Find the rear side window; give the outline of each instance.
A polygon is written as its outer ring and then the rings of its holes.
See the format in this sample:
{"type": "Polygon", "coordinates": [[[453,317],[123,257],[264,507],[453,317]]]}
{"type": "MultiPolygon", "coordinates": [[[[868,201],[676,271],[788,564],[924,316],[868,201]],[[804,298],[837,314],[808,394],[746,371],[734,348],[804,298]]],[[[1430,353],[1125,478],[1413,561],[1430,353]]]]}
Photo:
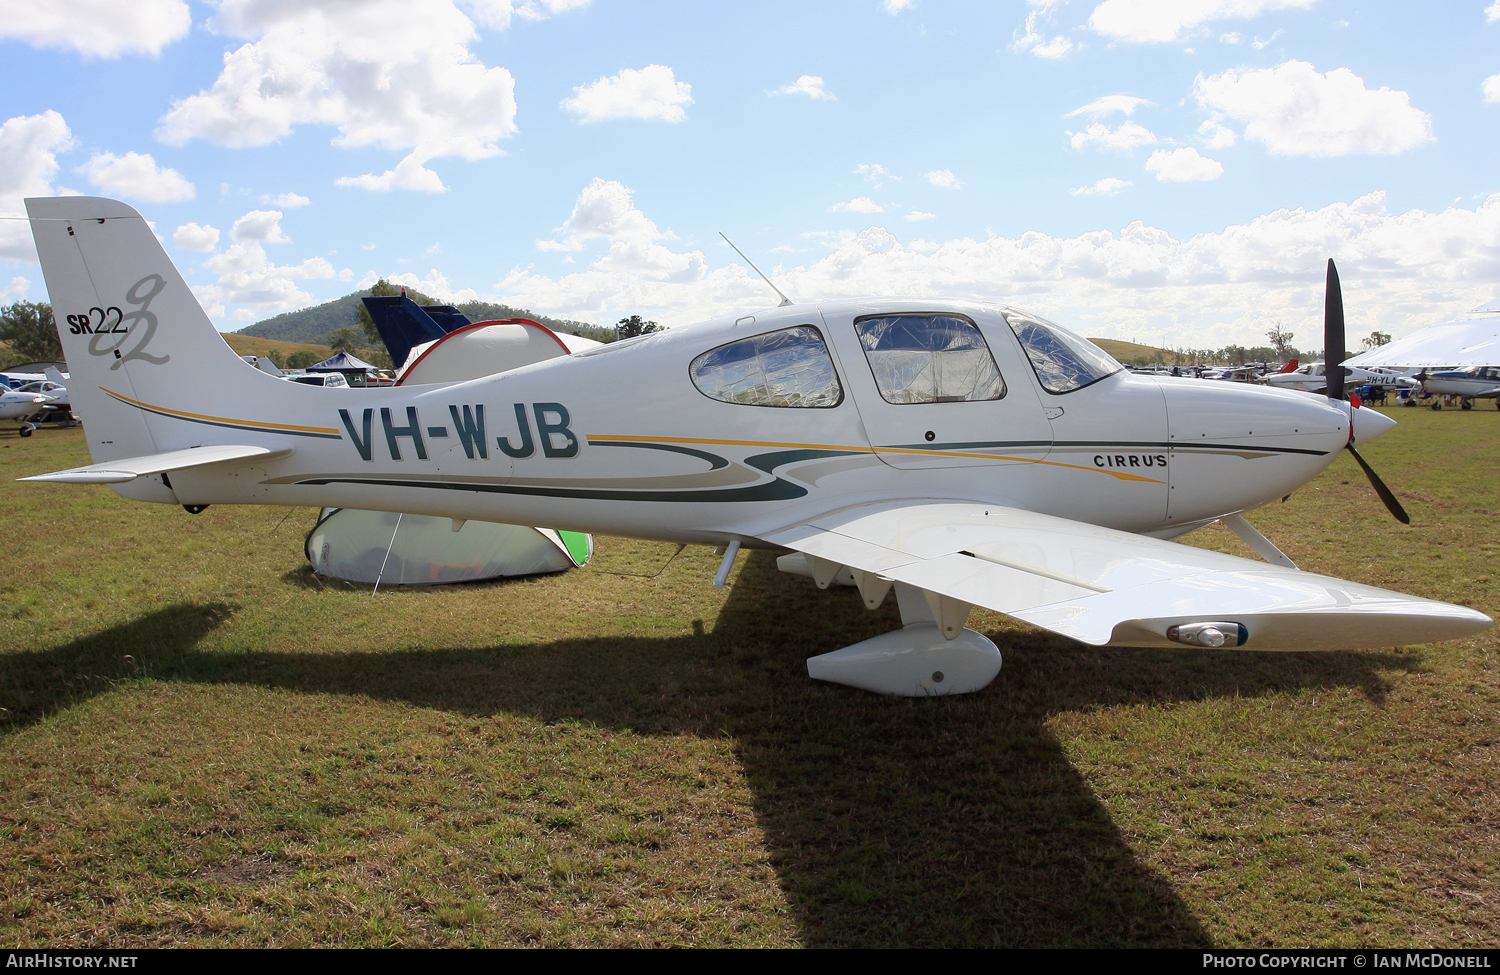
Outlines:
{"type": "Polygon", "coordinates": [[[842,401],[842,390],[821,333],[812,325],[803,325],[756,336],[718,347],[695,358],[689,369],[694,386],[709,398],[734,404],[789,408],[832,408],[842,401]]]}
{"type": "Polygon", "coordinates": [[[1045,320],[1008,311],[1004,316],[1020,341],[1043,388],[1053,394],[1067,393],[1091,384],[1121,370],[1122,366],[1095,345],[1045,320]]]}
{"type": "Polygon", "coordinates": [[[977,327],[966,319],[949,315],[897,315],[857,319],[855,326],[881,396],[891,404],[910,404],[998,400],[1006,394],[1006,388],[992,355],[977,327]]]}

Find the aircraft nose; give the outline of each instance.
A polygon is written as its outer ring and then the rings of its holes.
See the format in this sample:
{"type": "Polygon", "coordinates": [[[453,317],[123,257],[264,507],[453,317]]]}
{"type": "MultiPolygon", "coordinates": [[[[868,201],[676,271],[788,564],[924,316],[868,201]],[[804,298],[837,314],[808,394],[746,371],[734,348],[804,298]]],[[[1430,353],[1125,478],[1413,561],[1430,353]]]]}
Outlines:
{"type": "Polygon", "coordinates": [[[1353,441],[1358,447],[1376,439],[1396,426],[1396,421],[1368,407],[1359,407],[1351,410],[1351,418],[1353,434],[1353,441]]]}

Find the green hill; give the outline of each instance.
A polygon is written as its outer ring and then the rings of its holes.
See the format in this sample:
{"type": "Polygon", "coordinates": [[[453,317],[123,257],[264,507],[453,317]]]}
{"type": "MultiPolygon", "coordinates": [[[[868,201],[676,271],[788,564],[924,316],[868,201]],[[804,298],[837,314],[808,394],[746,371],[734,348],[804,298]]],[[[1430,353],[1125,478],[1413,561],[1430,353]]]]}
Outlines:
{"type": "MultiPolygon", "coordinates": [[[[366,289],[315,306],[274,316],[239,330],[233,334],[286,342],[321,345],[330,332],[340,328],[359,329],[357,315],[361,299],[372,294],[371,289],[366,289]]],[[[558,319],[492,302],[472,301],[457,306],[472,322],[510,318],[526,318],[540,323],[554,330],[604,341],[614,339],[613,329],[575,321],[558,319]]],[[[408,288],[407,295],[419,304],[434,304],[438,301],[408,288]]]]}

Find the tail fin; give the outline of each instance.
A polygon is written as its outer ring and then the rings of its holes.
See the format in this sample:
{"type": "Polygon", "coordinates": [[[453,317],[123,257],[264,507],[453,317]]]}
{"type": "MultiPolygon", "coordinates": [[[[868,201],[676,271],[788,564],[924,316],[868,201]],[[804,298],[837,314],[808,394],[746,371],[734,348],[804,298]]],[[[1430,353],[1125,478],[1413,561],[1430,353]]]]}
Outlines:
{"type": "Polygon", "coordinates": [[[234,406],[276,395],[286,385],[244,363],[224,342],[144,219],[130,205],[107,199],[76,196],[26,199],[28,215],[69,370],[68,390],[73,409],[83,418],[91,457],[98,463],[186,448],[213,441],[210,427],[165,420],[173,410],[153,413],[152,407],[190,406],[198,413],[234,413],[234,406]]]}
{"type": "Polygon", "coordinates": [[[1300,367],[1299,359],[1294,357],[1289,360],[1278,372],[1278,374],[1285,373],[1290,373],[1295,371],[1300,367]]]}

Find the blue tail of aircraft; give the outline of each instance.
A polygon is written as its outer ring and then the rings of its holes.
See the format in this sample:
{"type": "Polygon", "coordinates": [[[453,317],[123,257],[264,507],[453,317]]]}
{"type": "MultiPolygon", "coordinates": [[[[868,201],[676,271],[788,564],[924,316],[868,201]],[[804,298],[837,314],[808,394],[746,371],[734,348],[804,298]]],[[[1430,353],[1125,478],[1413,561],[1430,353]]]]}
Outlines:
{"type": "Polygon", "coordinates": [[[362,300],[388,350],[394,367],[401,368],[414,346],[438,339],[449,332],[471,324],[467,317],[451,305],[418,305],[403,292],[400,296],[366,297],[362,300]]]}

